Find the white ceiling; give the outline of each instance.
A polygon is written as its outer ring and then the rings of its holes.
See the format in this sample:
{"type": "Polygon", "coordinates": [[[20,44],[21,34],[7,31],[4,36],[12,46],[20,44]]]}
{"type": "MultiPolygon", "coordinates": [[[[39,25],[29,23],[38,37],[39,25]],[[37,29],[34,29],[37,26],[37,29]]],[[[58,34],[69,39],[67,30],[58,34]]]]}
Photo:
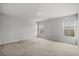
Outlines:
{"type": "Polygon", "coordinates": [[[2,6],[2,11],[1,12],[6,14],[16,16],[27,19],[27,18],[32,19],[36,19],[36,21],[39,21],[40,19],[43,20],[49,18],[53,18],[65,16],[77,13],[79,8],[79,4],[75,3],[69,3],[71,4],[65,3],[61,4],[63,3],[42,3],[44,4],[40,3],[19,3],[15,4],[11,3],[13,4],[4,4],[0,5],[2,6]]]}

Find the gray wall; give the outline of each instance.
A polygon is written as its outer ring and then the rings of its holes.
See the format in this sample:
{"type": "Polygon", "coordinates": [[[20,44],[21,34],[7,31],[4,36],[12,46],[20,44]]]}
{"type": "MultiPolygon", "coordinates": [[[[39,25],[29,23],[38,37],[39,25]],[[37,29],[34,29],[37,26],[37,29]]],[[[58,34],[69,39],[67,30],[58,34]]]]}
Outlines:
{"type": "MultiPolygon", "coordinates": [[[[50,19],[50,20],[49,19],[45,21],[41,21],[41,22],[39,22],[39,25],[44,25],[44,28],[43,28],[43,33],[41,33],[39,32],[39,37],[45,38],[50,40],[54,40],[54,41],[63,41],[63,42],[72,43],[72,44],[76,44],[76,40],[78,39],[75,37],[74,38],[66,37],[64,36],[64,31],[63,31],[63,21],[65,21],[65,20],[71,20],[71,21],[76,20],[76,15],[70,15],[71,16],[61,17],[62,18],[50,19]]],[[[40,31],[40,30],[39,31],[40,31]]]]}
{"type": "Polygon", "coordinates": [[[52,40],[58,41],[63,39],[63,35],[62,30],[63,30],[61,25],[62,25],[61,21],[62,22],[61,20],[54,19],[56,20],[51,20],[38,23],[44,25],[43,33],[39,33],[39,37],[41,37],[52,40]]]}
{"type": "Polygon", "coordinates": [[[37,26],[34,16],[35,18],[35,16],[34,12],[33,14],[34,10],[39,9],[36,7],[40,7],[36,4],[1,4],[0,7],[2,7],[2,9],[0,9],[0,44],[5,44],[6,43],[13,42],[21,40],[28,39],[35,37],[36,37],[37,33],[37,26]]]}
{"type": "Polygon", "coordinates": [[[14,16],[6,15],[3,14],[3,16],[1,13],[0,18],[0,44],[9,43],[9,42],[13,42],[17,41],[31,38],[36,37],[36,30],[37,32],[36,22],[32,21],[29,22],[30,19],[25,19],[27,20],[19,18],[14,16]]]}

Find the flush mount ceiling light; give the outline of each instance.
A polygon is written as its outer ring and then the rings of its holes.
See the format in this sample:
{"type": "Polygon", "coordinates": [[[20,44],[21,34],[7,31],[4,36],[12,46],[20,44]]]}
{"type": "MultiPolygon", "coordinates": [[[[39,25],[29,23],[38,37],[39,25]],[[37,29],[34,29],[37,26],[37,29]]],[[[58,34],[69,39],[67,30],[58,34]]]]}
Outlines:
{"type": "Polygon", "coordinates": [[[38,14],[39,15],[41,15],[40,11],[38,14]]]}

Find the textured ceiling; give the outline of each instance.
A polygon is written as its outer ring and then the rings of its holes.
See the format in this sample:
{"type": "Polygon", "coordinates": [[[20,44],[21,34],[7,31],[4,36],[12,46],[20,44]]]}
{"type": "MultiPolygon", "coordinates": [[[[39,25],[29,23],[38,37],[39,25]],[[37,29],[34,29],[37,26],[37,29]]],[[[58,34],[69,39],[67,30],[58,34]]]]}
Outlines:
{"type": "Polygon", "coordinates": [[[2,6],[1,12],[6,14],[15,16],[27,19],[27,18],[31,19],[35,19],[36,21],[45,20],[43,19],[53,18],[65,16],[77,13],[79,8],[79,4],[75,3],[70,4],[72,3],[69,4],[67,3],[68,4],[64,3],[66,4],[62,3],[64,4],[60,3],[42,3],[44,4],[40,3],[24,3],[26,4],[22,3],[12,4],[14,3],[10,4],[4,4],[0,5],[2,6]]]}

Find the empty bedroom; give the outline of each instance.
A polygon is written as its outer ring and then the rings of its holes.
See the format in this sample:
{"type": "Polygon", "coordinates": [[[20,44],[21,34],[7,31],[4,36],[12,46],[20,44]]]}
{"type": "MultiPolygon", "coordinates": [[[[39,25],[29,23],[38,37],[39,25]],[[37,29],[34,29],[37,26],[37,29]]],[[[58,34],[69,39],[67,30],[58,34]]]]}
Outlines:
{"type": "Polygon", "coordinates": [[[79,56],[79,3],[0,3],[0,56],[79,56]]]}

